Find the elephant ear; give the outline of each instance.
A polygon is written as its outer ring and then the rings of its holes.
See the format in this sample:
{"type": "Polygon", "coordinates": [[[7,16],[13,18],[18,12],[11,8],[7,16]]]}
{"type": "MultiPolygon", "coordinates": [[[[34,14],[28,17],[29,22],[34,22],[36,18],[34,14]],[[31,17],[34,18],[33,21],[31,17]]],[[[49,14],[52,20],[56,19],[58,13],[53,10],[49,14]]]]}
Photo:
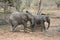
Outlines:
{"type": "Polygon", "coordinates": [[[31,13],[27,11],[25,12],[28,13],[30,16],[31,14],[31,13]]]}
{"type": "Polygon", "coordinates": [[[29,13],[27,10],[26,13],[29,13]]]}
{"type": "Polygon", "coordinates": [[[32,16],[33,17],[35,16],[31,15],[33,14],[28,11],[25,12],[29,14],[28,15],[32,16]]]}
{"type": "Polygon", "coordinates": [[[47,14],[41,13],[41,15],[45,15],[47,14]]]}

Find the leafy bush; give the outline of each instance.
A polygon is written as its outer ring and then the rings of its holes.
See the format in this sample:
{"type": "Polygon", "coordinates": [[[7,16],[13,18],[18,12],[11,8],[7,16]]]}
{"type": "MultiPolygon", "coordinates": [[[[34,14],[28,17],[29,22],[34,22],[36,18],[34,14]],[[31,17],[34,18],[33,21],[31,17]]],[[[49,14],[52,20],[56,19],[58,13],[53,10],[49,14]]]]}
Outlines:
{"type": "Polygon", "coordinates": [[[57,7],[59,8],[60,6],[60,0],[55,0],[56,2],[57,7]]]}
{"type": "Polygon", "coordinates": [[[60,0],[55,0],[57,4],[60,4],[60,0]]]}

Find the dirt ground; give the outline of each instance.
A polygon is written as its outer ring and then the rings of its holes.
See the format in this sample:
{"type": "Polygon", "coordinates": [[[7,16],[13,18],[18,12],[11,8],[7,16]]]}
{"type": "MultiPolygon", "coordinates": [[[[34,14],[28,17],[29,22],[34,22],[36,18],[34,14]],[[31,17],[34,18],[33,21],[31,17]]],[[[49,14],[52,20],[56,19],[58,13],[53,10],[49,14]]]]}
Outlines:
{"type": "MultiPolygon", "coordinates": [[[[38,27],[38,31],[36,28],[35,32],[30,32],[26,33],[25,34],[23,30],[19,32],[11,32],[11,25],[9,26],[10,25],[6,25],[0,26],[0,40],[60,40],[60,19],[51,19],[51,23],[50,28],[46,31],[45,32],[41,32],[39,28],[38,27]]],[[[20,30],[20,27],[16,28],[20,30]]],[[[54,12],[56,12],[55,10],[54,12]]],[[[58,10],[57,12],[59,12],[58,10]]]]}
{"type": "MultiPolygon", "coordinates": [[[[60,30],[59,32],[60,26],[56,24],[56,27],[55,24],[49,28],[50,29],[45,32],[40,32],[40,30],[35,30],[37,31],[33,32],[24,33],[24,31],[16,32],[11,32],[10,27],[12,26],[6,25],[4,25],[0,27],[0,40],[60,40],[60,30]]],[[[51,25],[52,25],[52,24],[51,23],[51,25]]],[[[19,26],[19,28],[20,28],[20,27],[19,26]]],[[[18,28],[17,27],[17,29],[18,29],[18,28]]]]}

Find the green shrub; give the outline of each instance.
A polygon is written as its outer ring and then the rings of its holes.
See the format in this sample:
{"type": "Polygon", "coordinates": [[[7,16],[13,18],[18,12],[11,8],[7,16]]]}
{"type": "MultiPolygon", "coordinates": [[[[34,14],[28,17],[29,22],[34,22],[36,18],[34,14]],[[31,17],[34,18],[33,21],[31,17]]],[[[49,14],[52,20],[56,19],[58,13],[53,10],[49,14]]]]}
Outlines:
{"type": "Polygon", "coordinates": [[[55,0],[57,4],[60,4],[60,0],[55,0]]]}

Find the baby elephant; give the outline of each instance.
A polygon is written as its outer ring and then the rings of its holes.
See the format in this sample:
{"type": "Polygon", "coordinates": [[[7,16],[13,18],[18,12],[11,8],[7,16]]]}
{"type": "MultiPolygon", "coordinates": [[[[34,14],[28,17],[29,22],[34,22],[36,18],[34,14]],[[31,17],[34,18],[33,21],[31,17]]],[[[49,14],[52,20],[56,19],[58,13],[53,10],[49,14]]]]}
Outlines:
{"type": "Polygon", "coordinates": [[[26,32],[27,24],[27,19],[28,19],[26,14],[22,12],[16,12],[18,11],[14,12],[13,12],[10,17],[9,20],[10,24],[11,22],[12,27],[12,31],[15,31],[15,28],[19,25],[21,24],[24,25],[24,32],[26,32]]]}
{"type": "MultiPolygon", "coordinates": [[[[32,25],[32,30],[34,30],[34,26],[36,25],[40,25],[41,29],[41,31],[45,30],[44,19],[43,21],[42,15],[40,15],[34,14],[36,15],[32,14],[34,15],[30,16],[34,18],[31,24],[32,24],[31,27],[32,25]]],[[[26,11],[26,13],[30,13],[31,14],[30,12],[26,11]]]]}
{"type": "MultiPolygon", "coordinates": [[[[26,31],[27,29],[26,30],[27,27],[27,23],[29,20],[31,24],[34,24],[34,19],[33,15],[29,13],[17,12],[13,12],[10,17],[9,20],[10,24],[11,22],[12,27],[12,31],[15,31],[15,29],[17,26],[21,24],[24,25],[24,32],[28,32],[26,31]]],[[[26,12],[27,12],[27,11],[26,10],[26,12]]],[[[32,26],[32,28],[33,28],[33,27],[32,26]]],[[[33,30],[32,29],[32,31],[33,31],[33,30]]]]}
{"type": "MultiPolygon", "coordinates": [[[[45,32],[46,28],[44,22],[47,22],[48,24],[47,30],[50,26],[50,20],[49,16],[48,16],[44,14],[34,14],[36,15],[32,14],[34,15],[30,16],[34,18],[31,24],[32,24],[31,27],[32,25],[32,30],[33,30],[35,25],[40,25],[41,29],[42,32],[44,30],[45,32]]],[[[30,13],[31,14],[30,12],[26,11],[26,13],[30,13]]]]}

